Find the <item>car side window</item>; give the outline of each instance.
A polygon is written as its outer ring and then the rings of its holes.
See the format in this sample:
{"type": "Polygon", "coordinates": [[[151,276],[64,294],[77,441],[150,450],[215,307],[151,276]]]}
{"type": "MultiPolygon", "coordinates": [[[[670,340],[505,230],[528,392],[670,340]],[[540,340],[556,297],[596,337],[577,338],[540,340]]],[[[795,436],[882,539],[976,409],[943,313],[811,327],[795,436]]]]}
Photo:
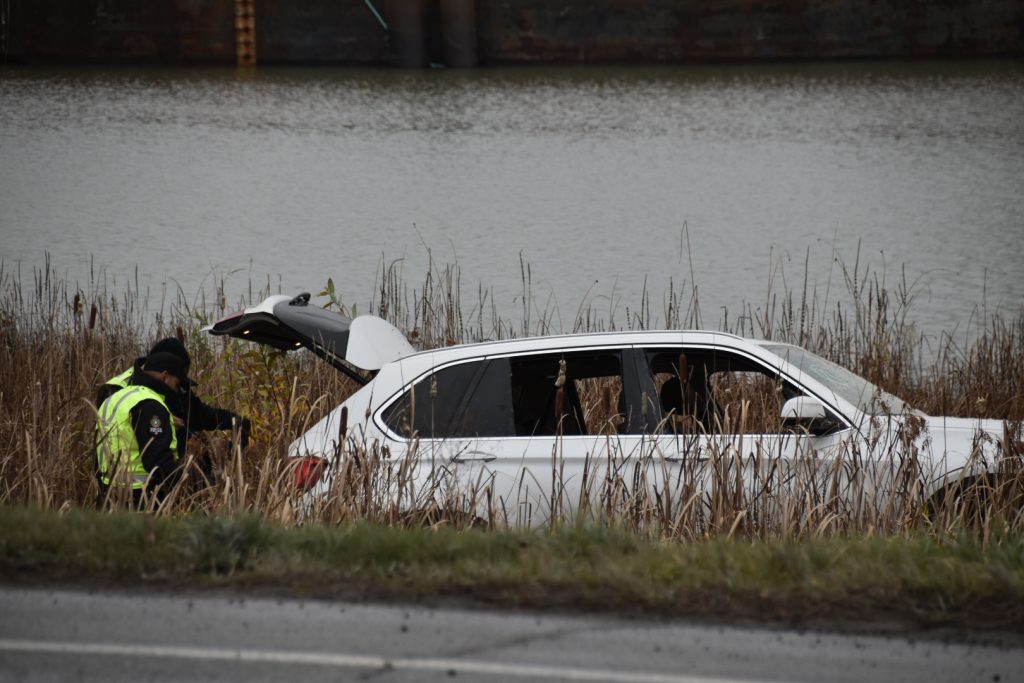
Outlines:
{"type": "Polygon", "coordinates": [[[460,438],[509,436],[513,433],[511,396],[509,382],[508,359],[495,359],[463,363],[442,368],[421,379],[404,393],[398,400],[385,409],[381,416],[386,425],[395,433],[407,438],[460,438]]]}
{"type": "Polygon", "coordinates": [[[738,354],[703,348],[648,349],[647,357],[662,411],[662,431],[668,433],[694,433],[717,434],[744,433],[779,433],[784,431],[780,411],[785,400],[801,394],[798,389],[767,368],[738,354]]]}
{"type": "Polygon", "coordinates": [[[515,432],[517,436],[580,435],[587,434],[611,434],[622,428],[625,417],[623,389],[621,353],[614,351],[591,351],[522,356],[510,358],[511,389],[514,412],[515,432]]]}
{"type": "Polygon", "coordinates": [[[711,373],[708,377],[708,392],[718,409],[720,432],[758,434],[779,433],[783,431],[781,411],[784,401],[784,386],[780,378],[760,371],[727,369],[711,373]]]}

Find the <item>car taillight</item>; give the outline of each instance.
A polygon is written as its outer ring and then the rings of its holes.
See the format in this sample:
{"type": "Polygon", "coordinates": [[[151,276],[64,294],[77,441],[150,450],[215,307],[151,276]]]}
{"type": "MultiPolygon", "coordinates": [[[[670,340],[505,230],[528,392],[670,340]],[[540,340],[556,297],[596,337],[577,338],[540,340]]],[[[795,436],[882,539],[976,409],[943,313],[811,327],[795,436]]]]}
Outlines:
{"type": "Polygon", "coordinates": [[[299,491],[305,492],[313,488],[320,480],[327,466],[327,460],[316,456],[301,456],[292,459],[290,465],[293,469],[294,484],[299,491]]]}

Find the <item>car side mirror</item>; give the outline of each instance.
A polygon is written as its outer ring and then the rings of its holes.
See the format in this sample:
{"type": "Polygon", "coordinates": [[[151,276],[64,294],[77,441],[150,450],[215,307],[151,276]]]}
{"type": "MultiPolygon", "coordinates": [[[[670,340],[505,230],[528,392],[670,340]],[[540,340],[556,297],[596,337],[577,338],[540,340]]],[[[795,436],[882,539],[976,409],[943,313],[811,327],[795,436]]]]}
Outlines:
{"type": "Polygon", "coordinates": [[[781,410],[781,415],[784,427],[794,430],[799,429],[805,430],[809,433],[815,435],[822,435],[837,427],[837,422],[829,416],[820,400],[806,396],[797,396],[786,401],[781,410]]]}

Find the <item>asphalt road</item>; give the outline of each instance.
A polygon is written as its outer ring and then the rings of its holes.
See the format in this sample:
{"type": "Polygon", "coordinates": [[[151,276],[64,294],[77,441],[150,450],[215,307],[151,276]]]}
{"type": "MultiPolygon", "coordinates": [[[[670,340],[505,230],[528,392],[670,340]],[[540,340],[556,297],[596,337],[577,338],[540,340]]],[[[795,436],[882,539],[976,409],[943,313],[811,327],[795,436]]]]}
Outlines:
{"type": "Polygon", "coordinates": [[[890,681],[911,682],[1024,681],[1024,646],[976,645],[897,636],[872,636],[713,626],[674,621],[510,613],[403,606],[267,599],[244,599],[196,594],[0,588],[0,681],[377,681],[605,681],[615,683],[712,683],[770,681],[890,681]]]}

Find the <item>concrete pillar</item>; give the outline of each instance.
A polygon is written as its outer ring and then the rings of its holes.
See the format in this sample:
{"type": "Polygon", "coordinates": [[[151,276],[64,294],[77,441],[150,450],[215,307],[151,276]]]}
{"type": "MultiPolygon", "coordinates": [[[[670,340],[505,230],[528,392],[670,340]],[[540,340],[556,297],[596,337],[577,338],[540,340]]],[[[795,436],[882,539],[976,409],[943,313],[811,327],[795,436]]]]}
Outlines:
{"type": "Polygon", "coordinates": [[[393,42],[396,52],[398,66],[404,68],[425,68],[428,64],[427,15],[427,0],[399,0],[390,2],[389,20],[392,32],[393,42]]]}
{"type": "Polygon", "coordinates": [[[445,66],[453,68],[477,67],[478,61],[476,19],[476,0],[440,0],[441,6],[442,28],[445,66]]]}

